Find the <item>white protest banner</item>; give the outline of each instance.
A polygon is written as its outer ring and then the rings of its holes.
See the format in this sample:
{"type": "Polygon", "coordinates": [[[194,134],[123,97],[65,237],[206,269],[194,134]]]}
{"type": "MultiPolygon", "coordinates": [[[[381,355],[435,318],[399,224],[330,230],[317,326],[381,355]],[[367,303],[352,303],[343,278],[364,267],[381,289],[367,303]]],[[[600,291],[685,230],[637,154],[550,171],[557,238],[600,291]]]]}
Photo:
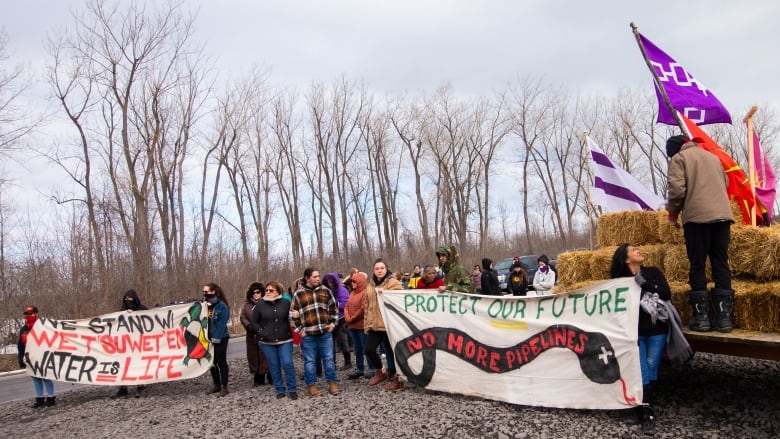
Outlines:
{"type": "Polygon", "coordinates": [[[207,308],[200,302],[184,304],[134,312],[123,311],[80,320],[59,320],[39,318],[29,333],[24,358],[28,375],[60,381],[102,385],[139,385],[197,377],[206,372],[212,364],[213,348],[207,339],[207,308]]]}
{"type": "Polygon", "coordinates": [[[642,384],[637,339],[640,289],[632,277],[608,281],[568,293],[540,297],[484,296],[426,290],[384,291],[380,296],[380,306],[394,354],[397,369],[409,382],[428,389],[534,406],[595,409],[621,409],[641,404],[642,384]]]}

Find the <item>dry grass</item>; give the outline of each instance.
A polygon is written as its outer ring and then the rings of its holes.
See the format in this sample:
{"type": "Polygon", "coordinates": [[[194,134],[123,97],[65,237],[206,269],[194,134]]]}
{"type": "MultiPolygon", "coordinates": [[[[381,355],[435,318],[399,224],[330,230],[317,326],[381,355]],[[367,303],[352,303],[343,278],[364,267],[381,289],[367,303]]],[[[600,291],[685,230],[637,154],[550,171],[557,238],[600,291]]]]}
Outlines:
{"type": "Polygon", "coordinates": [[[5,372],[17,370],[19,369],[18,360],[17,354],[0,354],[0,372],[5,372]]]}

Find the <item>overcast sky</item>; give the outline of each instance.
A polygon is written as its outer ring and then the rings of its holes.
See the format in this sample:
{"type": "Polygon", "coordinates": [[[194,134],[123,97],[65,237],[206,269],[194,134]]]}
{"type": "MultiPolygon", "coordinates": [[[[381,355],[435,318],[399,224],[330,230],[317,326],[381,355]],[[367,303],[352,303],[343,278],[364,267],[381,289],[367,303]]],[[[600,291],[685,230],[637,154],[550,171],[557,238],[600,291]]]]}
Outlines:
{"type": "MultiPolygon", "coordinates": [[[[651,78],[629,26],[633,20],[644,35],[688,69],[720,99],[738,122],[751,104],[780,107],[780,59],[777,55],[780,38],[780,1],[559,1],[485,0],[463,1],[427,0],[360,1],[356,0],[290,0],[282,1],[238,0],[207,1],[195,0],[184,3],[198,13],[196,34],[222,74],[238,76],[256,65],[271,67],[273,83],[305,88],[314,80],[330,81],[339,76],[363,80],[377,93],[432,91],[446,81],[452,84],[456,93],[486,95],[520,76],[540,77],[552,84],[568,86],[573,92],[611,96],[622,88],[652,87],[651,78]]],[[[8,35],[12,59],[41,69],[47,60],[42,46],[47,34],[72,25],[69,9],[84,7],[84,0],[3,0],[0,24],[8,35]]]]}

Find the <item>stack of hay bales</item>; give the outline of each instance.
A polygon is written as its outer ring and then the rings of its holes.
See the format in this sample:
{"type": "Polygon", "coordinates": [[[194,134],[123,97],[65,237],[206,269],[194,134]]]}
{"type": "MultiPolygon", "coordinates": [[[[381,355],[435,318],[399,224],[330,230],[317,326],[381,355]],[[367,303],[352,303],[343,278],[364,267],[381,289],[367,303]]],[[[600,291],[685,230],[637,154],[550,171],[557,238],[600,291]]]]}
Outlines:
{"type": "MultiPolygon", "coordinates": [[[[608,279],[611,259],[616,247],[625,242],[637,246],[645,257],[644,264],[659,267],[665,274],[672,290],[672,300],[686,326],[692,314],[687,302],[689,265],[682,230],[668,223],[666,211],[628,211],[600,215],[597,235],[598,249],[593,251],[576,251],[563,253],[557,256],[558,281],[557,292],[567,291],[591,285],[608,279]]],[[[734,224],[731,229],[731,240],[729,248],[729,260],[733,276],[732,286],[735,292],[734,315],[734,325],[742,329],[769,332],[780,332],[780,226],[764,227],[753,227],[734,224]]],[[[709,289],[713,287],[709,262],[706,269],[709,289]]],[[[741,214],[737,211],[734,218],[741,218],[741,214]]]]}

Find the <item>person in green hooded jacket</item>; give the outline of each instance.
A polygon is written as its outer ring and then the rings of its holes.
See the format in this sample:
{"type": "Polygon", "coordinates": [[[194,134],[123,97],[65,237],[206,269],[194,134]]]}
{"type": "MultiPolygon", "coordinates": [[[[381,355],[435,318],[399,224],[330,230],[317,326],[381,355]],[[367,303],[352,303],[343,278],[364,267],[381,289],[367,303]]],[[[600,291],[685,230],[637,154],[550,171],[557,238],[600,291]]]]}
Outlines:
{"type": "Polygon", "coordinates": [[[439,268],[444,274],[444,286],[440,288],[440,292],[447,291],[454,291],[466,293],[475,293],[474,287],[471,281],[470,273],[465,267],[459,264],[459,255],[455,245],[444,244],[435,252],[439,261],[439,268]]]}

